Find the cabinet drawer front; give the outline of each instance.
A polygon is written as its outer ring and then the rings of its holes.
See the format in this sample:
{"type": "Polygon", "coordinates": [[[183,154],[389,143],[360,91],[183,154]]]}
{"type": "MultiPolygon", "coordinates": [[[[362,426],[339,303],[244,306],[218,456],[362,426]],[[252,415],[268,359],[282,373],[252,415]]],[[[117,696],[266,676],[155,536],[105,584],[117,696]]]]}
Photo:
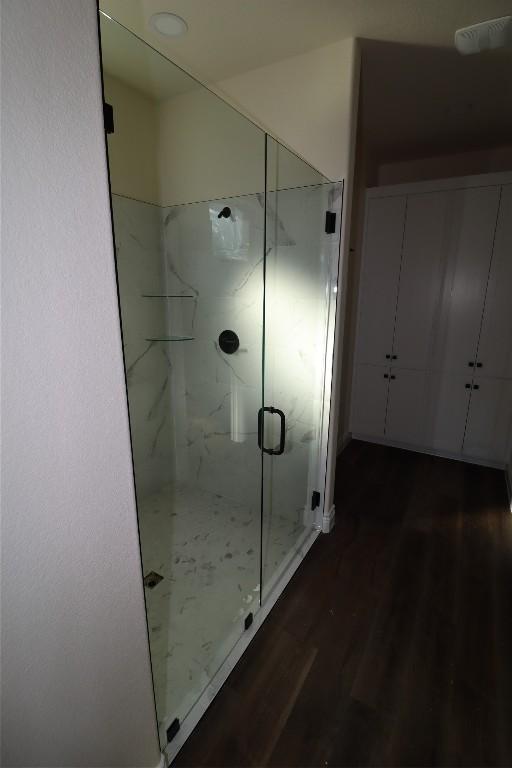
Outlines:
{"type": "Polygon", "coordinates": [[[424,371],[408,370],[393,368],[391,374],[389,392],[385,431],[386,437],[392,440],[418,446],[425,446],[425,433],[428,398],[428,377],[424,371]]]}
{"type": "Polygon", "coordinates": [[[466,374],[434,373],[429,376],[429,389],[425,436],[425,445],[435,450],[453,453],[461,453],[471,391],[468,387],[472,378],[466,374]]]}
{"type": "Polygon", "coordinates": [[[379,437],[384,437],[385,417],[388,393],[389,377],[389,369],[385,366],[358,365],[356,369],[353,384],[352,398],[351,431],[357,434],[379,437]]]}
{"type": "Polygon", "coordinates": [[[505,464],[508,460],[510,452],[512,429],[512,380],[477,377],[472,391],[463,449],[464,456],[505,464]]]}

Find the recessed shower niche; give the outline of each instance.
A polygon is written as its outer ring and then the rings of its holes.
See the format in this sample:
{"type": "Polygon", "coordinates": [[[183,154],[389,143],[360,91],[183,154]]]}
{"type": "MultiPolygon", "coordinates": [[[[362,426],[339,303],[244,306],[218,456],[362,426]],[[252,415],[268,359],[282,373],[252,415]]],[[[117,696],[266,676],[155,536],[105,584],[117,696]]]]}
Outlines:
{"type": "Polygon", "coordinates": [[[171,758],[195,724],[319,532],[323,511],[342,193],[342,183],[330,181],[113,19],[100,15],[105,101],[113,107],[114,132],[107,134],[116,259],[141,550],[154,689],[161,746],[171,758]]]}

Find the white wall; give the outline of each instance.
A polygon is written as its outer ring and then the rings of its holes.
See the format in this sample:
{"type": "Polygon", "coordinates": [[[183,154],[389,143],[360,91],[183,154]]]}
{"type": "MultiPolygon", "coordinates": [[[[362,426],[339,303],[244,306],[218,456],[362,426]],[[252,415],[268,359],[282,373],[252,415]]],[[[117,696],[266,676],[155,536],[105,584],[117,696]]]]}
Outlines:
{"type": "Polygon", "coordinates": [[[205,88],[200,88],[159,103],[159,152],[160,194],[161,204],[165,206],[223,198],[264,191],[264,133],[248,120],[205,88]]]}
{"type": "MultiPolygon", "coordinates": [[[[250,120],[213,93],[203,87],[158,103],[159,136],[158,165],[160,180],[160,199],[163,206],[219,199],[263,192],[265,185],[265,133],[250,120]]],[[[279,155],[279,182],[282,189],[319,183],[321,176],[290,152],[280,150],[279,155]]],[[[275,143],[270,142],[268,152],[269,177],[275,166],[275,143]]]]}
{"type": "Polygon", "coordinates": [[[350,164],[350,128],[353,112],[353,96],[354,86],[358,81],[359,63],[356,40],[348,39],[235,76],[217,83],[218,92],[224,94],[232,103],[300,155],[331,180],[346,179],[350,164]]]}
{"type": "Polygon", "coordinates": [[[114,133],[108,135],[109,159],[111,174],[112,192],[143,201],[158,204],[160,200],[160,192],[158,166],[158,140],[159,134],[158,111],[158,102],[114,77],[108,75],[104,77],[105,98],[114,108],[114,133]]]}
{"type": "Polygon", "coordinates": [[[2,485],[2,758],[5,766],[149,766],[158,764],[159,756],[155,725],[141,577],[116,292],[101,107],[95,1],[84,0],[3,0],[1,8],[2,38],[2,179],[10,193],[3,197],[2,288],[3,319],[2,485]]]}
{"type": "MultiPolygon", "coordinates": [[[[216,95],[205,88],[199,88],[163,101],[152,100],[110,75],[105,76],[105,96],[114,108],[115,132],[108,137],[112,190],[116,194],[168,207],[174,205],[226,198],[263,192],[265,181],[265,132],[216,95]]],[[[282,188],[320,183],[322,176],[289,152],[281,150],[279,154],[279,183],[282,188]]],[[[269,146],[269,169],[274,167],[275,151],[272,142],[269,146]]]]}

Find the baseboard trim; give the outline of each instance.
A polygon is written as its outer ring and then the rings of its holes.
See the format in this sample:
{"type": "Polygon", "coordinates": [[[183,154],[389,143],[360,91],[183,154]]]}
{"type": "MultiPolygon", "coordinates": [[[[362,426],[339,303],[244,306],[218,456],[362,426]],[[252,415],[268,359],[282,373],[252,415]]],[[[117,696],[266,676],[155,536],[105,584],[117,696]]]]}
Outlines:
{"type": "Polygon", "coordinates": [[[350,432],[345,432],[338,446],[337,451],[337,456],[339,456],[345,449],[351,441],[352,439],[352,433],[350,432]]]}
{"type": "Polygon", "coordinates": [[[352,439],[396,448],[458,461],[471,464],[483,466],[496,469],[506,470],[506,464],[499,462],[494,462],[472,457],[467,457],[460,454],[453,453],[415,446],[409,444],[374,436],[357,433],[352,433],[352,439]]]}
{"type": "Polygon", "coordinates": [[[273,587],[265,597],[264,602],[254,616],[252,625],[238,640],[215,675],[180,725],[180,729],[172,741],[165,749],[165,757],[170,765],[204,714],[237,663],[270,613],[275,604],[316,539],[321,534],[321,529],[312,529],[307,538],[297,545],[295,555],[289,562],[288,566],[277,583],[273,587]]]}
{"type": "Polygon", "coordinates": [[[334,527],[335,523],[335,505],[333,504],[329,510],[324,513],[322,520],[322,532],[325,534],[331,532],[334,527]]]}

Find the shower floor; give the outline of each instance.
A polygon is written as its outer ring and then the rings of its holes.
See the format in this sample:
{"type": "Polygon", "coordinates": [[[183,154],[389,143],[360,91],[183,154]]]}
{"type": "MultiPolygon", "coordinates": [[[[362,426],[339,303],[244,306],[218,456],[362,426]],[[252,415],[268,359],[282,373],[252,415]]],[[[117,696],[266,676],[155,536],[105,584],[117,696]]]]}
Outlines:
{"type": "MultiPolygon", "coordinates": [[[[217,671],[243,631],[243,619],[249,612],[258,610],[260,586],[260,511],[197,488],[169,486],[139,502],[139,521],[144,574],[154,571],[164,578],[152,589],[145,589],[156,704],[161,734],[175,717],[183,719],[217,671]]],[[[303,523],[276,516],[264,526],[264,584],[282,568],[301,541],[305,529],[303,523]]]]}

